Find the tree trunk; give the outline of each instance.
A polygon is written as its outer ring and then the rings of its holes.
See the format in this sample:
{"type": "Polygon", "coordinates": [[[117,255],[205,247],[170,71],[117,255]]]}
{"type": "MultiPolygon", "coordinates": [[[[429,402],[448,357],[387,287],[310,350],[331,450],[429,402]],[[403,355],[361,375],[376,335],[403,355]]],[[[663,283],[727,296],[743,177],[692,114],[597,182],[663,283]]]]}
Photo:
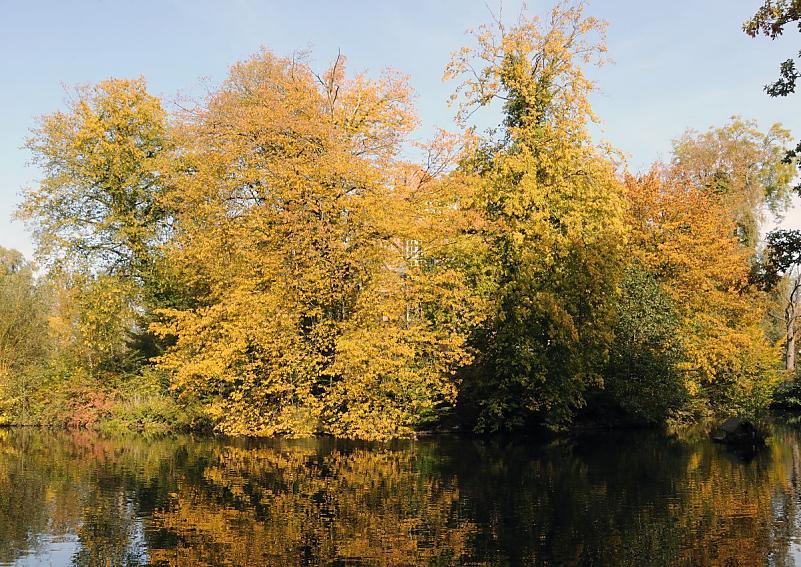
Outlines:
{"type": "Polygon", "coordinates": [[[789,372],[788,380],[795,380],[795,358],[796,354],[795,331],[796,321],[798,313],[798,297],[801,290],[801,274],[797,274],[791,282],[791,288],[788,301],[785,310],[786,339],[785,344],[786,349],[785,354],[785,369],[789,372]]]}
{"type": "Polygon", "coordinates": [[[787,321],[786,332],[786,344],[785,367],[791,374],[794,378],[795,370],[795,355],[796,351],[795,338],[795,317],[793,316],[787,321]]]}

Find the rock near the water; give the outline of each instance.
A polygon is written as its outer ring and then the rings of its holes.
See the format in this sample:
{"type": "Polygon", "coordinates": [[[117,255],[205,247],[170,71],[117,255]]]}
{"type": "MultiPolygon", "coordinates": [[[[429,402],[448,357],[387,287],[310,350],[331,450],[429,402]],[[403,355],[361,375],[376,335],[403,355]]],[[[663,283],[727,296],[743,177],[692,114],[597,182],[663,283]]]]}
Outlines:
{"type": "Polygon", "coordinates": [[[749,421],[734,417],[730,417],[714,429],[713,428],[712,437],[713,441],[733,445],[737,445],[756,444],[764,441],[764,435],[749,421]]]}

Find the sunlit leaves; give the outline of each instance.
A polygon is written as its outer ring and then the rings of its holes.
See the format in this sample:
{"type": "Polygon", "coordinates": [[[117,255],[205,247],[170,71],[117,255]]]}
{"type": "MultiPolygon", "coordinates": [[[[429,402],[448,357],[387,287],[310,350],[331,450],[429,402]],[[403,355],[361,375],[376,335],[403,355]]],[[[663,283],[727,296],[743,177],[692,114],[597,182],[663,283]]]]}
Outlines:
{"type": "Polygon", "coordinates": [[[772,384],[779,378],[778,350],[768,342],[762,327],[762,299],[757,291],[749,287],[750,251],[741,246],[732,229],[734,224],[725,206],[702,189],[685,185],[683,180],[655,170],[642,178],[627,178],[631,222],[630,248],[632,257],[659,281],[670,300],[679,319],[677,335],[682,354],[677,366],[684,377],[684,386],[695,403],[694,411],[706,411],[710,405],[717,410],[746,413],[755,411],[766,404],[772,384]]]}
{"type": "Polygon", "coordinates": [[[784,160],[791,139],[790,133],[779,124],[774,124],[766,133],[760,132],[755,121],[747,121],[735,116],[724,126],[701,133],[689,130],[673,142],[673,174],[680,176],[683,182],[707,192],[723,203],[737,223],[738,236],[744,245],[754,249],[759,237],[759,230],[768,212],[775,218],[780,218],[789,205],[792,181],[797,171],[796,166],[784,160]]]}
{"type": "Polygon", "coordinates": [[[154,327],[165,336],[176,336],[176,345],[161,358],[161,364],[174,372],[176,391],[203,400],[220,430],[229,433],[305,435],[325,431],[348,437],[381,438],[411,435],[416,425],[455,398],[454,369],[467,358],[461,321],[471,316],[464,308],[468,290],[451,272],[446,251],[456,230],[444,224],[454,202],[446,185],[395,158],[399,144],[415,123],[406,80],[389,72],[376,81],[363,76],[347,79],[344,58],[338,57],[326,74],[316,75],[302,58],[282,59],[266,52],[233,67],[229,78],[204,108],[198,108],[179,130],[186,167],[173,178],[176,237],[167,254],[189,284],[204,289],[194,310],[163,310],[164,323],[154,327]]]}
{"type": "Polygon", "coordinates": [[[593,144],[587,129],[594,117],[588,98],[593,85],[584,73],[583,64],[596,61],[605,51],[603,40],[604,23],[583,14],[583,7],[557,5],[546,22],[523,17],[513,26],[484,27],[476,34],[477,46],[455,53],[445,76],[463,79],[457,91],[463,96],[460,117],[463,121],[477,108],[490,104],[496,98],[503,102],[502,127],[506,137],[496,143],[490,135],[463,164],[464,171],[474,174],[472,206],[482,219],[487,271],[493,275],[486,289],[491,308],[483,331],[474,337],[480,353],[478,377],[463,397],[477,406],[478,426],[482,430],[515,429],[534,419],[557,428],[569,423],[575,410],[583,405],[585,389],[601,383],[601,372],[612,336],[613,305],[622,265],[620,253],[625,239],[622,190],[610,154],[593,144]]]}
{"type": "Polygon", "coordinates": [[[104,269],[130,277],[141,277],[154,245],[160,237],[165,214],[158,200],[162,189],[159,159],[166,148],[166,116],[159,99],[147,93],[144,79],[132,80],[110,80],[76,90],[67,110],[44,116],[27,144],[44,175],[36,188],[27,191],[18,214],[33,227],[39,254],[43,259],[85,269],[104,269]]]}

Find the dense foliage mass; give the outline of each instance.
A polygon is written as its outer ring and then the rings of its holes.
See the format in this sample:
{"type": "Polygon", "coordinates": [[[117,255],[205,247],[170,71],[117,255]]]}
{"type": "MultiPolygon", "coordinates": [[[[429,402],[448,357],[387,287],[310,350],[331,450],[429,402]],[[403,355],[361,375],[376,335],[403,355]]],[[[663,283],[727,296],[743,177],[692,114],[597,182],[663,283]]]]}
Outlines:
{"type": "Polygon", "coordinates": [[[157,430],[206,426],[227,434],[304,436],[318,433],[372,439],[412,436],[419,429],[446,422],[485,432],[543,426],[558,430],[590,415],[646,423],[693,419],[718,413],[753,414],[767,406],[775,385],[787,376],[795,318],[784,328],[770,319],[785,303],[789,268],[758,243],[765,216],[786,210],[796,167],[786,156],[791,136],[778,124],[766,132],[741,117],[703,133],[689,131],[674,142],[674,159],[640,176],[629,173],[620,154],[592,137],[591,82],[585,66],[604,62],[604,24],[575,6],[560,3],[546,20],[522,17],[514,24],[481,27],[471,45],[454,54],[445,75],[456,82],[459,131],[415,147],[408,140],[417,123],[407,78],[389,71],[376,78],[347,72],[344,56],[318,74],[304,56],[280,57],[265,50],[232,67],[228,76],[205,100],[170,114],[141,80],[111,80],[77,90],[67,109],[44,117],[28,143],[43,179],[26,194],[19,214],[32,226],[42,264],[41,277],[15,253],[5,250],[0,258],[0,421],[15,423],[49,423],[157,430]],[[480,134],[470,121],[477,111],[500,116],[495,128],[480,134]]]}

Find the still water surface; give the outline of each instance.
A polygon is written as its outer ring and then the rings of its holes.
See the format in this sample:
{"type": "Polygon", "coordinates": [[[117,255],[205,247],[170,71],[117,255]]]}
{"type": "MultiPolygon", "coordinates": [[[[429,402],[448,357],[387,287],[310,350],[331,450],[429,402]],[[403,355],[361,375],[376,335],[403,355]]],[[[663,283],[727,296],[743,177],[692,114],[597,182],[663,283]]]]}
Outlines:
{"type": "Polygon", "coordinates": [[[319,565],[342,566],[369,565],[801,565],[801,435],[793,428],[776,428],[766,450],[747,462],[698,435],[679,438],[650,433],[618,433],[544,445],[531,442],[468,440],[444,437],[376,446],[330,439],[246,441],[186,436],[151,440],[32,430],[0,430],[0,565],[319,565]]]}

